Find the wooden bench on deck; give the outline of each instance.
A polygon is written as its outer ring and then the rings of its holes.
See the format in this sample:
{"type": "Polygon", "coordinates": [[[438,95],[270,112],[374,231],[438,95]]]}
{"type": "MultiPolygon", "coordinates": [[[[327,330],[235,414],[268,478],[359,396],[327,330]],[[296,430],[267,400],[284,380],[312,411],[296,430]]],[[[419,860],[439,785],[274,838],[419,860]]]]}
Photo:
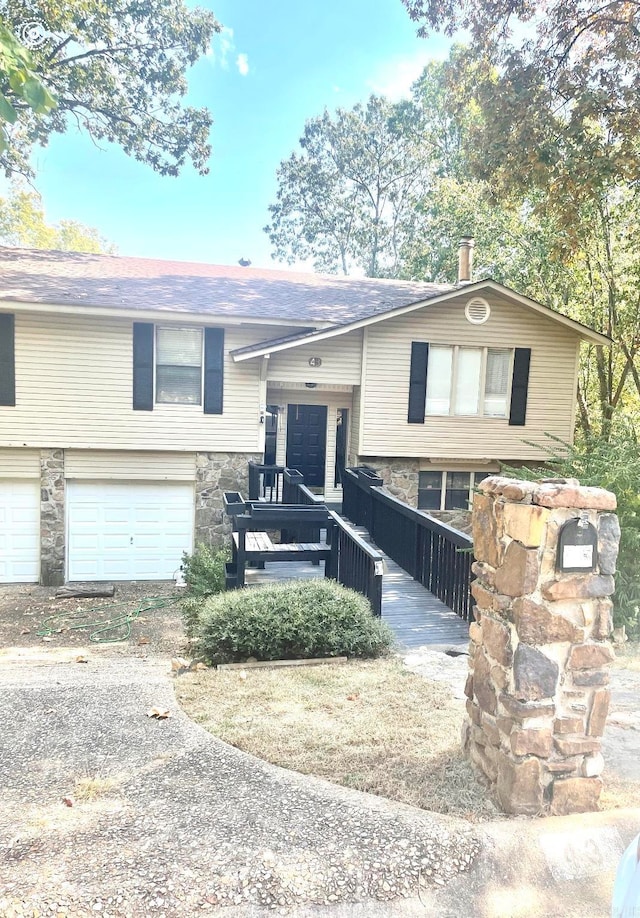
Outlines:
{"type": "Polygon", "coordinates": [[[238,588],[245,584],[245,569],[247,562],[254,562],[261,566],[268,561],[298,561],[307,560],[318,563],[322,560],[326,561],[325,574],[331,569],[332,547],[329,541],[323,542],[319,540],[320,528],[331,531],[332,521],[326,506],[319,507],[283,505],[247,505],[247,513],[234,517],[234,531],[232,537],[233,562],[236,566],[238,588]],[[300,541],[279,543],[272,541],[266,529],[297,534],[300,541]],[[317,537],[314,541],[301,541],[305,534],[317,537]]]}

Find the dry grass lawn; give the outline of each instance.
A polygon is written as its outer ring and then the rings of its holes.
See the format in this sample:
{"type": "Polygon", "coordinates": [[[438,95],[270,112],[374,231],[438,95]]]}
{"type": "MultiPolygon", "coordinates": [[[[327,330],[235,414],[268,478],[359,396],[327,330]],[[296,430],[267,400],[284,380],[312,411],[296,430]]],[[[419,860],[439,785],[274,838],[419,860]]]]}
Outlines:
{"type": "Polygon", "coordinates": [[[624,644],[616,644],[614,648],[616,656],[615,666],[636,672],[640,672],[640,642],[635,641],[624,644]]]}
{"type": "Polygon", "coordinates": [[[336,665],[270,670],[223,671],[211,670],[184,674],[176,683],[176,696],[188,715],[217,737],[230,744],[280,766],[433,811],[461,816],[474,821],[498,816],[498,812],[460,750],[460,730],[464,714],[464,703],[453,699],[447,687],[410,673],[396,658],[336,665]]]}

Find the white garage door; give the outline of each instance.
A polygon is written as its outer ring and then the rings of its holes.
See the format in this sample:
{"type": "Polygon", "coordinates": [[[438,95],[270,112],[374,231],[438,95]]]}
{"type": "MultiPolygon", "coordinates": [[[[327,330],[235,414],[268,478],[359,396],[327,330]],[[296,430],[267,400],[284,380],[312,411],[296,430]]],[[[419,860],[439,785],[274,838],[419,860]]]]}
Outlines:
{"type": "Polygon", "coordinates": [[[67,481],[67,516],[68,580],[77,581],[171,579],[181,562],[183,551],[193,551],[194,489],[191,483],[154,483],[99,481],[67,481]]]}
{"type": "Polygon", "coordinates": [[[0,582],[37,582],[39,578],[40,544],[40,489],[38,481],[24,480],[0,480],[0,582]]]}

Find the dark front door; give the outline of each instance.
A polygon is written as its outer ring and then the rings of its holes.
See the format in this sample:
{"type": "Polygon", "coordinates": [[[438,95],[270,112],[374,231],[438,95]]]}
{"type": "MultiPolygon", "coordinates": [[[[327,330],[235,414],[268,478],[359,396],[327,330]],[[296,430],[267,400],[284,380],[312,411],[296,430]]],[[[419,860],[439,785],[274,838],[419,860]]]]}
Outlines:
{"type": "Polygon", "coordinates": [[[304,477],[304,482],[307,486],[324,488],[325,479],[327,406],[307,405],[289,405],[287,421],[287,446],[286,463],[288,467],[300,471],[304,477]]]}

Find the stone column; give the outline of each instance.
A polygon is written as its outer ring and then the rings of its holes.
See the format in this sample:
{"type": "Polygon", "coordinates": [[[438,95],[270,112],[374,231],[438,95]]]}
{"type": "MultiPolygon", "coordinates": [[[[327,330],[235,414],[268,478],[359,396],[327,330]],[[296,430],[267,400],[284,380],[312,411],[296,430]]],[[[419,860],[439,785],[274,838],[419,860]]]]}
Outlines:
{"type": "Polygon", "coordinates": [[[43,586],[57,586],[64,583],[65,575],[65,499],[64,454],[63,449],[42,449],[40,458],[41,476],[41,568],[40,581],[43,586]]]}
{"type": "Polygon", "coordinates": [[[473,519],[475,620],[470,627],[470,672],[466,687],[468,719],[463,728],[463,741],[468,755],[496,790],[500,804],[506,812],[522,814],[564,814],[597,809],[602,783],[601,774],[604,764],[600,749],[609,703],[608,668],[614,656],[607,639],[612,631],[612,595],[620,531],[615,511],[616,496],[602,489],[581,487],[575,479],[549,480],[535,483],[494,476],[484,479],[474,500],[473,519]],[[583,516],[596,527],[598,538],[598,566],[593,573],[564,573],[556,570],[557,537],[564,522],[583,516]]]}
{"type": "Polygon", "coordinates": [[[222,545],[231,533],[231,523],[224,513],[223,491],[239,491],[246,500],[248,496],[248,465],[250,461],[261,462],[262,456],[257,454],[201,452],[196,454],[195,541],[213,545],[222,545]]]}

